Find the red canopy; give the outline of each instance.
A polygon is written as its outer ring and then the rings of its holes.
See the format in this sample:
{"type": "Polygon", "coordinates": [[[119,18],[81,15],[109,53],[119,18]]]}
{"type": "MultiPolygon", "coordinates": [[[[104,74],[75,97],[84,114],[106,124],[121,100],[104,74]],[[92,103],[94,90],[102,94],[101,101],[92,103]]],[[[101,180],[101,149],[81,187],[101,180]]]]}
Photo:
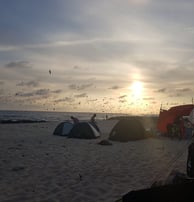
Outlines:
{"type": "Polygon", "coordinates": [[[160,110],[160,111],[157,127],[160,132],[165,133],[167,132],[167,126],[168,124],[172,124],[175,120],[177,118],[183,116],[188,116],[194,107],[193,103],[188,105],[181,105],[173,107],[168,110],[160,110]]]}

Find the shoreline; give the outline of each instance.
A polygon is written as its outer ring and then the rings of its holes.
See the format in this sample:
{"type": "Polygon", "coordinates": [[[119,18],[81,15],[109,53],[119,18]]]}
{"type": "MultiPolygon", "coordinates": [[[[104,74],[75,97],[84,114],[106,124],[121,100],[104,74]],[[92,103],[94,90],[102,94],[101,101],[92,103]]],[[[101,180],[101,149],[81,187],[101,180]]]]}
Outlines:
{"type": "Polygon", "coordinates": [[[17,124],[22,123],[20,124],[29,123],[42,123],[47,122],[49,121],[41,120],[33,120],[23,119],[19,120],[21,119],[16,120],[12,119],[8,119],[6,120],[2,120],[1,119],[0,124],[17,124]]]}

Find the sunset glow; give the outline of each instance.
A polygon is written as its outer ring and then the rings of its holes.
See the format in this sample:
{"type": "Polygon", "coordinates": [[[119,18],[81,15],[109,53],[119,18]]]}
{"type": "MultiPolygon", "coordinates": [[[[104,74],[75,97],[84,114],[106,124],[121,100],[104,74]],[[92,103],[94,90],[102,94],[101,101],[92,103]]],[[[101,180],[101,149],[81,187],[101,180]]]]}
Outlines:
{"type": "Polygon", "coordinates": [[[52,0],[42,1],[34,0],[22,1],[16,0],[14,1],[2,1],[0,11],[0,110],[15,110],[89,112],[137,113],[158,114],[161,104],[167,108],[180,104],[189,104],[194,93],[194,82],[193,78],[194,66],[194,34],[194,1],[186,0],[178,0],[174,1],[162,0],[151,1],[147,0],[117,1],[91,1],[87,0],[79,1],[70,1],[52,0]]]}
{"type": "Polygon", "coordinates": [[[140,81],[136,81],[132,84],[131,88],[132,92],[134,95],[134,96],[139,97],[142,95],[143,86],[141,82],[140,81]]]}

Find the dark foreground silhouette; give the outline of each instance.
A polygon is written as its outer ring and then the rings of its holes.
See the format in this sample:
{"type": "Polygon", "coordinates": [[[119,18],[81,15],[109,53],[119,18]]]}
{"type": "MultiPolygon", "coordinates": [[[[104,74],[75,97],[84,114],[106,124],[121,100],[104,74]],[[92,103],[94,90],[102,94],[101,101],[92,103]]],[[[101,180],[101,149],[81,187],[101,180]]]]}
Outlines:
{"type": "Polygon", "coordinates": [[[157,187],[153,187],[148,189],[144,189],[135,191],[132,191],[123,196],[121,200],[118,201],[123,202],[139,202],[143,201],[156,202],[174,202],[172,201],[179,202],[188,202],[194,201],[194,181],[190,181],[192,182],[188,182],[177,184],[173,184],[165,185],[157,187]]]}

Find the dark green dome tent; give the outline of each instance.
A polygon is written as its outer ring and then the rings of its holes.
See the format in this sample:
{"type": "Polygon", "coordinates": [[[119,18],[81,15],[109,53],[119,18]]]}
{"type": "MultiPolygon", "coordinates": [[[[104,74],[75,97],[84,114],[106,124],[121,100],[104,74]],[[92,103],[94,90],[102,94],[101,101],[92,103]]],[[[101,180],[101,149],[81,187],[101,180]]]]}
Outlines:
{"type": "Polygon", "coordinates": [[[92,139],[100,137],[100,134],[93,125],[87,122],[79,122],[81,123],[74,124],[74,125],[70,132],[68,136],[69,138],[73,138],[88,139],[92,139]]]}
{"type": "Polygon", "coordinates": [[[117,141],[124,142],[130,141],[143,139],[146,137],[145,132],[145,130],[141,122],[137,119],[132,117],[133,118],[127,118],[119,120],[118,122],[113,128],[110,133],[109,138],[111,140],[117,141]]]}
{"type": "Polygon", "coordinates": [[[53,133],[53,135],[66,136],[68,136],[70,132],[73,127],[74,124],[70,122],[66,121],[64,122],[62,122],[58,124],[53,133]]]}

